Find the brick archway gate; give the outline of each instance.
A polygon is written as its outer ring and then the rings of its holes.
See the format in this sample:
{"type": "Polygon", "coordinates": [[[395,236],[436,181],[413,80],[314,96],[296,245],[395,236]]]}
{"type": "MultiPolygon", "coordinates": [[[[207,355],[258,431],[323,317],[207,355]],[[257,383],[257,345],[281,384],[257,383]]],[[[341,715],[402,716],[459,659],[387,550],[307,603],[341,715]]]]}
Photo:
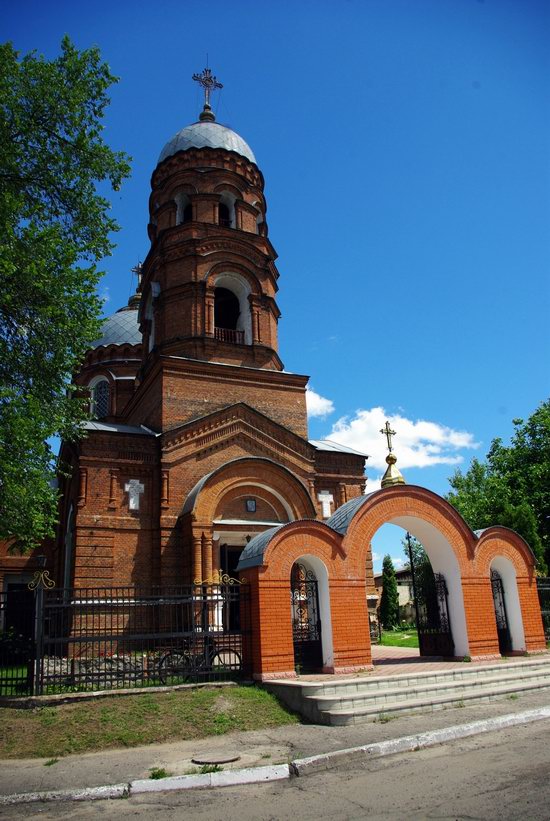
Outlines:
{"type": "Polygon", "coordinates": [[[340,673],[368,668],[372,663],[366,593],[366,567],[372,538],[381,525],[388,523],[399,525],[414,534],[425,547],[434,570],[444,575],[449,593],[449,612],[456,656],[477,659],[500,657],[499,640],[490,569],[497,569],[502,577],[512,642],[512,652],[520,653],[542,651],[546,648],[536,586],[534,557],[528,545],[514,532],[498,526],[476,533],[472,532],[457,511],[442,498],[421,487],[403,485],[387,488],[349,501],[324,523],[306,520],[291,522],[271,529],[254,538],[241,554],[239,569],[249,582],[252,597],[253,667],[255,677],[261,680],[296,676],[290,600],[290,580],[293,565],[303,557],[316,559],[326,570],[325,594],[320,590],[319,610],[325,614],[322,630],[330,629],[331,642],[324,642],[322,671],[340,673]]]}

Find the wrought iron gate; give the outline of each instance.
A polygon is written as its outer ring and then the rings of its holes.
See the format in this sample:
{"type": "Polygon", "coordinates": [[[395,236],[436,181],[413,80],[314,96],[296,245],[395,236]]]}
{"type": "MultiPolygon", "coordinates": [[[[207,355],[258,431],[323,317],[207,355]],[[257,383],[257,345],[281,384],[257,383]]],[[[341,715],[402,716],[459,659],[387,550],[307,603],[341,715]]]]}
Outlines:
{"type": "Polygon", "coordinates": [[[506,609],[504,592],[502,579],[497,571],[491,570],[491,581],[495,612],[500,653],[504,655],[512,649],[512,645],[507,616],[506,609]]]}
{"type": "Polygon", "coordinates": [[[291,608],[295,665],[297,670],[303,672],[318,670],[323,665],[321,634],[321,623],[319,615],[318,583],[314,572],[308,569],[301,564],[294,564],[291,576],[291,608]]]}
{"type": "Polygon", "coordinates": [[[429,574],[424,574],[422,578],[416,580],[416,592],[417,624],[420,652],[421,656],[454,656],[454,647],[448,610],[448,591],[444,576],[439,573],[429,574]]]}

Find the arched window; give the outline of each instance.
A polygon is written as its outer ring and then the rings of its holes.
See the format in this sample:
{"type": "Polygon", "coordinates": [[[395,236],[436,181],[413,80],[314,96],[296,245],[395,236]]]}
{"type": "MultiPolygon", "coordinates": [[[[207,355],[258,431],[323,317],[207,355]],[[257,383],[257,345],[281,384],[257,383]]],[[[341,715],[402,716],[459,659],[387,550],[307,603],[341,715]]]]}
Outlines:
{"type": "Polygon", "coordinates": [[[224,227],[231,228],[231,223],[230,212],[228,207],[225,203],[221,202],[219,205],[219,224],[224,227]]]}
{"type": "Polygon", "coordinates": [[[227,228],[236,228],[235,205],[236,197],[233,193],[227,192],[223,192],[221,195],[218,210],[218,224],[227,228]]]}
{"type": "Polygon", "coordinates": [[[250,287],[246,280],[238,274],[230,272],[217,275],[214,284],[214,336],[218,341],[249,345],[253,344],[252,333],[252,320],[249,297],[250,293],[250,287]]]}
{"type": "Polygon", "coordinates": [[[176,195],[175,199],[177,207],[176,216],[176,225],[192,221],[193,217],[193,210],[190,198],[187,194],[181,192],[176,195]]]}
{"type": "Polygon", "coordinates": [[[223,287],[216,287],[214,294],[214,316],[216,328],[231,330],[236,330],[240,312],[239,300],[232,291],[223,287]]]}
{"type": "Polygon", "coordinates": [[[104,378],[100,378],[89,386],[91,391],[91,414],[93,418],[100,419],[110,415],[110,386],[108,380],[104,378]]]}

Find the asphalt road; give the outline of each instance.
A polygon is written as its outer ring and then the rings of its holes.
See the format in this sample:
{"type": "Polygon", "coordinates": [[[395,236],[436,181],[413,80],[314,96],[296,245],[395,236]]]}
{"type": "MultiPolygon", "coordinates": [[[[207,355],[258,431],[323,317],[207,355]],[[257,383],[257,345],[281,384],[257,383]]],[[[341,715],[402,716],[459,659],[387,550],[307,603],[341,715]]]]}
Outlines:
{"type": "Polygon", "coordinates": [[[126,800],[63,804],[30,805],[0,808],[0,818],[40,817],[44,819],[113,819],[132,818],[156,821],[171,819],[198,819],[205,821],[249,821],[329,819],[446,819],[550,819],[550,745],[548,741],[548,721],[469,738],[431,749],[386,758],[287,781],[241,787],[136,796],[126,800]]]}

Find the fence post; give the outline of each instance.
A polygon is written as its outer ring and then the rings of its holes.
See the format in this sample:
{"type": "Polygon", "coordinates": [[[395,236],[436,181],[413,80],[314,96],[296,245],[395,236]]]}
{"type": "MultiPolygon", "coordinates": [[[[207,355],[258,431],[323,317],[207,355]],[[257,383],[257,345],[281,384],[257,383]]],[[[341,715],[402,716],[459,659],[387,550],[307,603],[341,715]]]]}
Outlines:
{"type": "Polygon", "coordinates": [[[34,628],[35,650],[34,685],[32,694],[37,695],[42,694],[42,672],[44,641],[44,592],[45,588],[51,589],[55,586],[55,582],[49,577],[49,571],[45,569],[46,556],[38,556],[37,559],[40,569],[35,571],[33,579],[28,585],[29,589],[35,591],[35,621],[34,628]]]}

